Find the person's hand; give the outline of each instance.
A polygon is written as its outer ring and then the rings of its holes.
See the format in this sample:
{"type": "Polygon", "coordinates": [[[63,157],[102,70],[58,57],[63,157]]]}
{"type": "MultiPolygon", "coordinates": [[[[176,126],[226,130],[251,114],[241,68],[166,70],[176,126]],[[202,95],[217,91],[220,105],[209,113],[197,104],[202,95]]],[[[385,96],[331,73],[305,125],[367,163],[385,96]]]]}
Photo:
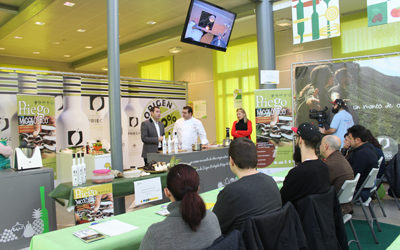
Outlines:
{"type": "Polygon", "coordinates": [[[207,149],[208,148],[208,144],[203,144],[202,147],[202,149],[207,149]]]}
{"type": "Polygon", "coordinates": [[[326,129],[322,127],[319,127],[319,130],[321,134],[325,134],[326,133],[326,129]]]}
{"type": "Polygon", "coordinates": [[[163,138],[161,135],[159,138],[158,136],[158,141],[161,142],[162,142],[163,138]]]}
{"type": "Polygon", "coordinates": [[[318,88],[316,88],[311,96],[307,97],[306,102],[310,109],[315,109],[319,110],[321,109],[320,107],[319,92],[318,88]]]}

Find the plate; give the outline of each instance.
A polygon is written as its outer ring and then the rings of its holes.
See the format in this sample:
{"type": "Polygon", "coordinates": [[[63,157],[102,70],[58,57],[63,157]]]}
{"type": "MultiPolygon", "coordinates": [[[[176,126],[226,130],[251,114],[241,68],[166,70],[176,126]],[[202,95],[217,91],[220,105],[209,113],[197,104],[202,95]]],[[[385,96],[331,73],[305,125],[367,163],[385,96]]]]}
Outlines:
{"type": "Polygon", "coordinates": [[[142,170],[148,173],[154,174],[159,173],[163,173],[168,171],[166,170],[156,171],[150,170],[142,170]]]}

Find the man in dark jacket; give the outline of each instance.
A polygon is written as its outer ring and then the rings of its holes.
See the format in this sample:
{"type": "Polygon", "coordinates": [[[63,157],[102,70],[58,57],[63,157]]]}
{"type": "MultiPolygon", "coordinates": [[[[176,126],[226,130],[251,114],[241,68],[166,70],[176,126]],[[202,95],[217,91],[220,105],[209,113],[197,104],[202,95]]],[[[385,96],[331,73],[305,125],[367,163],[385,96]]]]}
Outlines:
{"type": "Polygon", "coordinates": [[[318,128],[310,123],[303,123],[297,128],[291,128],[297,135],[294,155],[293,158],[297,165],[297,166],[291,169],[283,182],[283,186],[280,191],[283,203],[290,201],[293,203],[302,198],[308,195],[325,193],[329,191],[330,186],[329,179],[329,174],[327,165],[319,159],[316,154],[316,150],[317,146],[321,140],[321,135],[318,128]]]}
{"type": "Polygon", "coordinates": [[[161,143],[163,139],[164,131],[164,124],[160,121],[161,113],[159,106],[155,106],[150,108],[150,112],[151,116],[148,120],[142,122],[141,127],[141,139],[143,143],[142,156],[144,160],[145,164],[147,164],[147,153],[154,153],[163,148],[161,143]]]}
{"type": "Polygon", "coordinates": [[[348,160],[353,169],[354,175],[360,172],[360,178],[357,184],[357,191],[366,179],[372,168],[378,168],[378,158],[373,145],[367,141],[368,137],[367,129],[360,125],[355,125],[348,129],[350,144],[352,149],[352,153],[348,160]]]}

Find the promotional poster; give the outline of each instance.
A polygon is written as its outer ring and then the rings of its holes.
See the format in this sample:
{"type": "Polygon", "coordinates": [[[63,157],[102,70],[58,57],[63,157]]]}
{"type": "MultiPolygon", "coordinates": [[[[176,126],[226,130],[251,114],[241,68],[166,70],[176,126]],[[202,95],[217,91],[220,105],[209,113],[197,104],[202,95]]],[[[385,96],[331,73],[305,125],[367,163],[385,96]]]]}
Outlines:
{"type": "Polygon", "coordinates": [[[270,89],[266,90],[255,90],[256,124],[256,128],[258,161],[257,168],[261,169],[266,168],[282,168],[293,167],[293,132],[290,128],[293,126],[292,99],[292,94],[291,89],[270,89]]]}
{"type": "Polygon", "coordinates": [[[50,96],[24,95],[17,95],[17,107],[18,123],[19,143],[21,147],[39,147],[41,151],[43,166],[53,168],[55,174],[56,172],[56,126],[54,97],[50,96]]]}
{"type": "MultiPolygon", "coordinates": [[[[45,166],[50,166],[50,154],[65,148],[91,145],[99,139],[105,149],[110,149],[109,119],[108,80],[101,78],[91,78],[75,76],[47,75],[0,72],[1,83],[0,90],[0,138],[7,140],[7,144],[14,148],[20,146],[20,130],[24,139],[29,143],[33,142],[33,132],[37,130],[39,125],[35,126],[34,121],[29,121],[27,112],[20,120],[17,111],[17,94],[28,94],[43,103],[36,103],[46,109],[51,104],[50,114],[46,115],[39,132],[35,132],[38,137],[35,142],[46,152],[42,156],[44,162],[48,161],[45,166]],[[51,103],[47,104],[47,98],[52,98],[51,103]],[[19,121],[23,122],[23,127],[19,128],[19,121]]],[[[165,83],[146,81],[121,80],[121,123],[122,127],[123,159],[124,168],[135,166],[140,167],[144,165],[141,155],[142,145],[140,130],[141,123],[150,117],[149,107],[159,106],[161,110],[161,120],[164,125],[167,137],[172,132],[175,121],[180,118],[182,109],[186,104],[186,85],[181,83],[165,83]]],[[[24,109],[28,111],[28,102],[24,109]]],[[[56,169],[54,157],[54,171],[56,169]]],[[[31,108],[35,104],[29,104],[31,108]]]]}
{"type": "Polygon", "coordinates": [[[295,111],[295,126],[307,121],[316,124],[322,123],[324,127],[328,127],[333,117],[331,102],[338,98],[343,99],[347,105],[347,109],[353,117],[354,123],[362,125],[371,131],[374,136],[380,138],[384,153],[386,148],[390,148],[390,142],[400,142],[400,133],[395,125],[400,118],[400,71],[398,68],[400,61],[400,56],[394,56],[392,57],[377,58],[341,63],[334,63],[313,65],[297,66],[294,71],[295,111]],[[318,112],[320,117],[327,117],[318,121],[314,115],[314,119],[309,117],[318,112]]]}

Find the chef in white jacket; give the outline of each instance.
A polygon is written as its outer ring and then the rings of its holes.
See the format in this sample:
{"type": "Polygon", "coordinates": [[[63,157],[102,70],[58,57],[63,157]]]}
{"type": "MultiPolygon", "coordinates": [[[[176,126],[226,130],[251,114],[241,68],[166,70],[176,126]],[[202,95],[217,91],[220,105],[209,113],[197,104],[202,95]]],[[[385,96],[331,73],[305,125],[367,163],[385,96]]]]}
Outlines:
{"type": "Polygon", "coordinates": [[[175,123],[173,131],[173,134],[177,133],[179,144],[183,150],[188,150],[192,149],[192,144],[196,144],[199,136],[201,143],[203,146],[208,144],[206,133],[201,121],[193,117],[193,109],[189,106],[185,106],[182,111],[182,118],[178,119],[175,123]]]}

